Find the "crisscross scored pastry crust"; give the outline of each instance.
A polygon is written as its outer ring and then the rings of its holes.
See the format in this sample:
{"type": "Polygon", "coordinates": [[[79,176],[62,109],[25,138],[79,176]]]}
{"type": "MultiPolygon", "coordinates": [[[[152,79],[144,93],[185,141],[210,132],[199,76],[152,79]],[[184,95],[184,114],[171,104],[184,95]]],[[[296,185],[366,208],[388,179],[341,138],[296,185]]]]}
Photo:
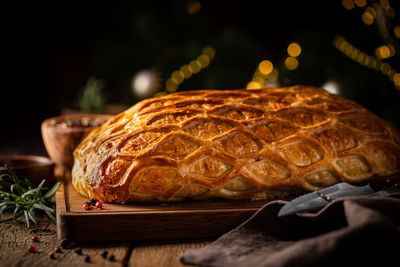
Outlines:
{"type": "Polygon", "coordinates": [[[144,201],[178,201],[186,199],[205,199],[218,197],[236,199],[278,198],[300,189],[310,191],[320,189],[342,181],[356,183],[398,173],[400,169],[400,134],[394,127],[356,103],[317,88],[302,86],[295,87],[252,90],[237,90],[221,91],[209,90],[182,92],[142,101],[107,122],[90,133],[81,143],[74,152],[75,161],[72,173],[72,183],[80,193],[89,197],[108,202],[144,201]]]}

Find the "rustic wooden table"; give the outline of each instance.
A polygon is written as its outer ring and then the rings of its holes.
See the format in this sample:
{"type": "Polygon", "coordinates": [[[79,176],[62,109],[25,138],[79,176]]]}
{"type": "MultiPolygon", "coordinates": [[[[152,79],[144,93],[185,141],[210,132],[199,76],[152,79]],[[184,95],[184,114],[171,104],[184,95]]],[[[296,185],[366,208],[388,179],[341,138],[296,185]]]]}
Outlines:
{"type": "MultiPolygon", "coordinates": [[[[209,243],[212,240],[196,240],[137,242],[109,243],[73,243],[71,249],[62,249],[61,253],[55,253],[55,259],[50,258],[50,254],[54,252],[55,247],[60,245],[61,241],[57,237],[57,228],[55,223],[46,217],[37,216],[40,218],[38,225],[33,224],[29,229],[23,224],[11,221],[11,222],[0,223],[0,267],[7,266],[27,266],[31,267],[40,266],[128,266],[169,266],[173,267],[182,266],[189,266],[181,264],[178,257],[186,251],[192,249],[202,247],[209,243]],[[110,261],[102,257],[101,254],[104,250],[114,255],[114,261],[110,261]],[[37,253],[30,253],[28,249],[32,244],[37,247],[37,253]],[[35,233],[39,238],[39,243],[32,243],[32,237],[35,233]],[[73,251],[76,248],[82,248],[82,255],[79,255],[73,251]],[[90,263],[85,262],[85,255],[90,255],[90,263]]],[[[30,143],[19,150],[13,147],[9,149],[1,150],[0,155],[29,154],[46,156],[42,144],[34,146],[30,143]]]]}
{"type": "Polygon", "coordinates": [[[180,263],[178,258],[181,254],[190,249],[202,247],[211,241],[198,240],[147,242],[104,243],[72,243],[69,249],[62,249],[61,253],[54,253],[55,259],[50,257],[56,247],[61,243],[57,238],[56,229],[56,224],[46,217],[42,217],[38,225],[34,225],[29,229],[23,224],[15,222],[0,223],[0,266],[27,266],[31,267],[38,266],[138,266],[187,266],[180,263]],[[114,261],[110,261],[102,257],[101,253],[105,250],[115,256],[114,261]],[[34,244],[37,248],[37,252],[32,253],[27,249],[34,244]],[[39,242],[33,243],[31,238],[35,233],[39,238],[39,242]],[[82,248],[82,255],[78,255],[74,250],[77,248],[82,248]],[[85,255],[90,255],[90,262],[85,262],[85,255]]]}

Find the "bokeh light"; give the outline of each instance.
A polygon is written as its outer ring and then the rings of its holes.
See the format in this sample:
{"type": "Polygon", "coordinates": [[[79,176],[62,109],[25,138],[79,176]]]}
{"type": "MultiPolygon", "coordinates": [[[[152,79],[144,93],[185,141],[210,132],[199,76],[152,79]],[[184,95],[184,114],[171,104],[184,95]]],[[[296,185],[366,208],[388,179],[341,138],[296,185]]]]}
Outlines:
{"type": "Polygon", "coordinates": [[[297,59],[293,57],[287,57],[284,62],[285,67],[289,70],[295,70],[298,66],[299,64],[297,59]]]}
{"type": "Polygon", "coordinates": [[[389,47],[385,45],[383,45],[379,47],[375,50],[376,57],[379,59],[383,59],[388,58],[391,56],[391,51],[389,47]]]}
{"type": "Polygon", "coordinates": [[[207,56],[209,56],[207,57],[211,60],[214,58],[215,54],[215,50],[214,48],[210,46],[205,46],[207,47],[203,48],[202,53],[203,54],[207,56]]]}
{"type": "Polygon", "coordinates": [[[387,9],[390,7],[390,4],[388,0],[380,0],[379,3],[382,7],[382,8],[387,9]]]}
{"type": "Polygon", "coordinates": [[[268,74],[268,79],[271,80],[276,81],[278,79],[279,75],[279,72],[275,67],[269,75],[268,74]]]}
{"type": "Polygon", "coordinates": [[[189,61],[189,64],[182,65],[179,70],[177,70],[172,73],[170,78],[166,81],[165,86],[165,90],[169,93],[175,92],[183,81],[189,78],[193,75],[198,73],[200,70],[205,68],[209,66],[210,62],[215,56],[215,49],[210,46],[205,46],[202,50],[202,54],[198,56],[196,60],[189,61]]]}
{"type": "Polygon", "coordinates": [[[374,18],[371,13],[370,13],[366,11],[365,11],[362,16],[362,21],[367,25],[371,25],[373,23],[374,19],[374,18]]]}
{"type": "Polygon", "coordinates": [[[258,83],[254,81],[252,81],[248,83],[246,87],[246,89],[258,89],[263,87],[258,83]]]}
{"type": "Polygon", "coordinates": [[[201,68],[205,68],[209,65],[210,61],[210,59],[207,55],[203,54],[201,55],[200,55],[197,59],[200,64],[201,68]]]}
{"type": "Polygon", "coordinates": [[[393,19],[391,18],[394,18],[396,13],[394,8],[390,7],[387,9],[386,10],[386,14],[389,18],[393,19]]]}
{"type": "Polygon", "coordinates": [[[168,79],[166,82],[165,87],[166,91],[170,93],[176,91],[177,87],[178,89],[178,84],[171,79],[168,79]]]}
{"type": "Polygon", "coordinates": [[[174,71],[171,76],[172,81],[173,81],[177,84],[179,84],[183,82],[184,78],[184,74],[180,71],[174,71]]]}
{"type": "Polygon", "coordinates": [[[387,63],[383,63],[380,68],[382,73],[382,74],[387,75],[391,72],[391,68],[389,64],[387,63]]]}
{"type": "Polygon", "coordinates": [[[183,75],[185,79],[186,79],[192,76],[192,69],[191,67],[187,65],[183,65],[180,69],[180,71],[183,75]]]}
{"type": "Polygon", "coordinates": [[[288,46],[287,51],[290,56],[295,57],[299,56],[301,52],[301,48],[299,44],[294,42],[292,43],[288,46]]]}
{"type": "Polygon", "coordinates": [[[187,5],[187,9],[188,13],[192,15],[198,12],[201,8],[201,3],[197,0],[193,0],[189,1],[187,5]]]}
{"type": "Polygon", "coordinates": [[[353,0],[342,0],[342,5],[343,5],[345,9],[350,10],[354,8],[355,6],[353,0]]]}
{"type": "Polygon", "coordinates": [[[192,60],[189,64],[190,68],[191,66],[192,71],[194,74],[198,73],[201,69],[201,65],[198,60],[192,60]]]}
{"type": "Polygon", "coordinates": [[[263,60],[259,65],[258,68],[259,72],[264,75],[267,75],[272,72],[273,68],[273,65],[271,61],[267,60],[263,60]]]}
{"type": "Polygon", "coordinates": [[[332,94],[340,94],[340,91],[339,86],[337,82],[333,80],[330,80],[328,81],[321,86],[321,87],[327,91],[332,94]]]}
{"type": "Polygon", "coordinates": [[[257,75],[254,75],[252,81],[256,82],[261,85],[264,85],[264,78],[261,77],[257,75]]]}
{"type": "Polygon", "coordinates": [[[359,7],[364,7],[366,4],[366,0],[354,0],[355,5],[357,5],[359,7]]]}
{"type": "Polygon", "coordinates": [[[365,10],[366,13],[368,13],[375,19],[377,14],[375,9],[371,7],[367,7],[365,10]]]}
{"type": "Polygon", "coordinates": [[[132,77],[131,87],[133,94],[139,98],[145,98],[150,97],[159,89],[160,83],[158,75],[153,71],[151,70],[142,70],[135,74],[133,78],[132,77]]]}
{"type": "Polygon", "coordinates": [[[393,81],[396,87],[400,87],[400,73],[397,73],[393,75],[393,81]]]}
{"type": "Polygon", "coordinates": [[[395,26],[394,30],[394,34],[396,38],[400,39],[400,26],[395,26]]]}

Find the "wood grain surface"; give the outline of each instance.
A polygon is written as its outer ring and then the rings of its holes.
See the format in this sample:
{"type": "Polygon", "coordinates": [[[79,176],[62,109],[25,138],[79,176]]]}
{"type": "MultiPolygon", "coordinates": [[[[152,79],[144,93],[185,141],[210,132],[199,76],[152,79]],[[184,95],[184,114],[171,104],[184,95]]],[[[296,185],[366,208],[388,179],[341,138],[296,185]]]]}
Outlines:
{"type": "Polygon", "coordinates": [[[71,188],[62,186],[56,196],[58,203],[64,203],[57,206],[58,215],[66,215],[57,225],[46,217],[39,217],[39,225],[34,225],[29,229],[23,224],[15,222],[0,223],[0,266],[27,266],[31,267],[40,266],[164,266],[179,267],[186,266],[179,262],[179,256],[188,250],[205,246],[219,236],[213,227],[219,223],[228,227],[227,232],[252,214],[266,202],[243,202],[231,201],[170,203],[170,204],[119,205],[105,204],[102,211],[91,210],[87,212],[81,208],[83,203],[86,199],[78,194],[71,188]],[[61,253],[54,253],[55,247],[60,245],[63,237],[57,238],[57,229],[64,229],[69,229],[67,235],[77,236],[78,240],[63,248],[61,253]],[[153,239],[170,239],[168,240],[159,240],[137,241],[141,238],[125,235],[124,230],[131,234],[138,233],[139,237],[153,239]],[[136,220],[132,220],[132,214],[136,214],[134,218],[141,222],[139,230],[129,232],[136,220]],[[104,250],[114,255],[114,261],[103,258],[101,254],[104,250]],[[32,245],[36,245],[37,253],[29,253],[28,248],[32,245]],[[197,238],[209,236],[211,232],[214,238],[190,239],[190,233],[197,238]],[[39,238],[39,243],[33,243],[31,239],[35,233],[39,238]],[[76,248],[82,248],[82,255],[78,255],[75,251],[76,248]],[[73,225],[67,225],[70,221],[64,219],[72,217],[73,225]],[[85,262],[85,255],[90,255],[90,262],[85,262]],[[188,215],[192,219],[184,221],[183,217],[188,215]],[[78,239],[93,240],[92,242],[83,242],[78,239]],[[104,242],[108,240],[121,240],[125,241],[104,242]],[[115,239],[116,232],[112,229],[117,229],[119,234],[115,239]],[[232,224],[223,224],[224,220],[232,224]],[[51,254],[55,255],[54,259],[50,258],[51,254]],[[130,221],[125,220],[127,215],[130,221]],[[166,233],[160,237],[160,233],[166,233]]]}
{"type": "Polygon", "coordinates": [[[56,194],[58,235],[59,239],[66,239],[76,241],[115,241],[138,240],[158,240],[189,239],[210,238],[217,237],[234,228],[247,219],[262,206],[268,202],[267,200],[257,201],[234,201],[230,200],[202,201],[188,201],[177,203],[139,203],[122,205],[105,203],[101,212],[94,209],[86,211],[82,206],[88,199],[80,195],[70,184],[62,185],[56,194]]]}
{"type": "Polygon", "coordinates": [[[0,266],[27,266],[31,267],[40,266],[174,266],[172,267],[185,266],[179,262],[178,257],[184,252],[193,248],[201,247],[209,243],[209,241],[195,241],[191,240],[177,241],[150,242],[142,243],[131,243],[127,242],[117,243],[92,243],[85,242],[71,243],[68,249],[62,249],[62,253],[54,253],[56,259],[51,259],[49,256],[60,243],[56,234],[56,224],[45,217],[40,217],[40,223],[28,229],[25,225],[14,222],[9,222],[0,224],[0,266]],[[103,249],[115,256],[115,261],[109,261],[101,256],[103,249]],[[32,245],[36,245],[38,251],[35,253],[29,253],[28,248],[32,245]],[[34,233],[39,237],[39,243],[33,243],[31,239],[34,233]],[[82,248],[82,255],[78,255],[74,250],[77,248],[82,248]],[[91,259],[89,263],[85,262],[85,255],[89,255],[91,259]]]}

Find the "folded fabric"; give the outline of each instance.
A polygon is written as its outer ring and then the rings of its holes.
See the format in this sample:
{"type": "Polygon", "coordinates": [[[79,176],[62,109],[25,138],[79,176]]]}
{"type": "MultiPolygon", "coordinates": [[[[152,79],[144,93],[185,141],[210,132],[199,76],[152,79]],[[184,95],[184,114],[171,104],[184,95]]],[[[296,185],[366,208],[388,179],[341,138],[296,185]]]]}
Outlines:
{"type": "Polygon", "coordinates": [[[268,203],[244,223],[205,247],[189,251],[182,255],[179,259],[186,264],[194,264],[204,266],[266,266],[282,267],[287,266],[375,266],[400,266],[400,199],[396,198],[400,194],[381,191],[369,196],[339,198],[333,201],[316,213],[305,212],[285,217],[277,217],[279,210],[287,202],[281,201],[276,201],[268,203]]]}

